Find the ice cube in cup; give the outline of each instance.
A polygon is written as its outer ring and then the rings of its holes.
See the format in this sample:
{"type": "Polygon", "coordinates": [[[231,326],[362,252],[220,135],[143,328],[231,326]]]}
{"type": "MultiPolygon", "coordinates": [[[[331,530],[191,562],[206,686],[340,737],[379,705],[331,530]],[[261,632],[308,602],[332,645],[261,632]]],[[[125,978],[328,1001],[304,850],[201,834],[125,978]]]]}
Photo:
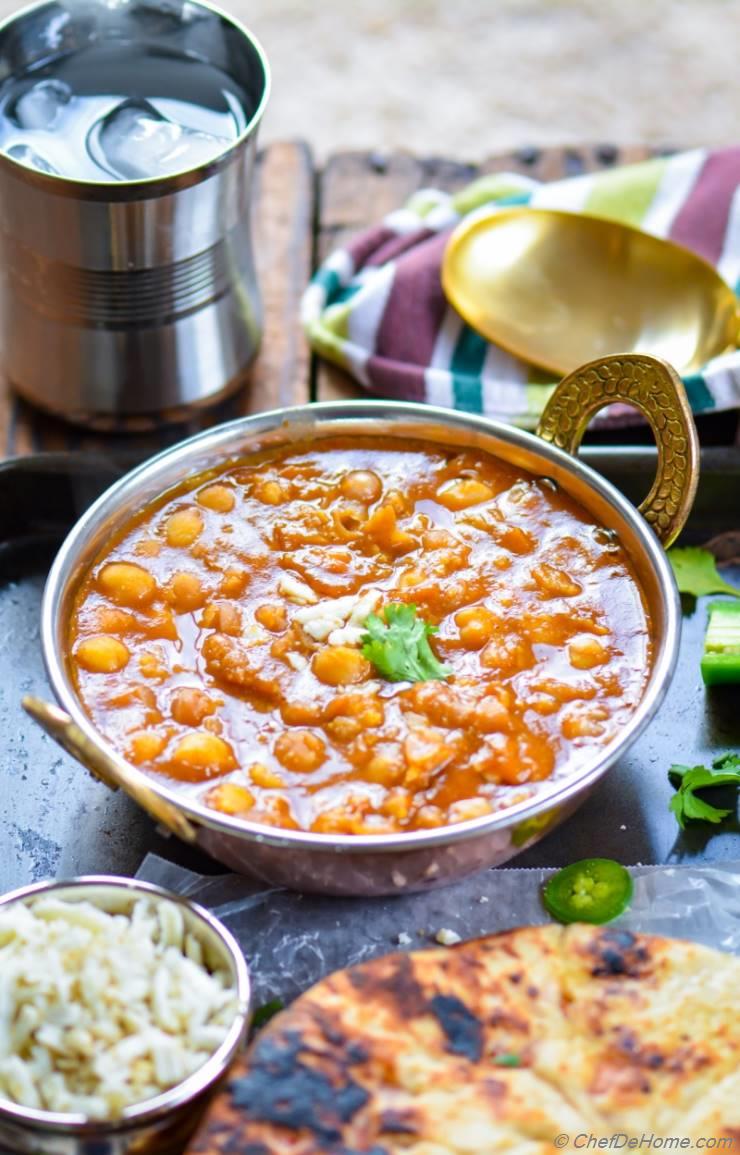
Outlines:
{"type": "Polygon", "coordinates": [[[228,144],[227,140],[178,124],[161,115],[151,103],[145,100],[130,99],[120,103],[93,128],[97,157],[109,171],[125,180],[146,179],[198,167],[216,158],[228,144]]]}
{"type": "Polygon", "coordinates": [[[19,127],[26,130],[50,131],[57,127],[62,112],[72,98],[72,91],[66,83],[57,79],[45,79],[34,84],[21,93],[14,102],[10,115],[19,127]]]}
{"type": "Polygon", "coordinates": [[[50,175],[60,175],[58,171],[32,148],[25,144],[17,143],[7,149],[7,155],[25,166],[50,175]]]}

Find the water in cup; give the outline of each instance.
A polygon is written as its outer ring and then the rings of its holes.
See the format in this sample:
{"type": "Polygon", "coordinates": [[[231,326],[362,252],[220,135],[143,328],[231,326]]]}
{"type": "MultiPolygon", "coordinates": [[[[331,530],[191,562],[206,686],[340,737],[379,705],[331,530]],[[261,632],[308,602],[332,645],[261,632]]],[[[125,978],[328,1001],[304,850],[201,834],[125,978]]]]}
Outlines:
{"type": "Polygon", "coordinates": [[[45,173],[94,182],[127,181],[160,177],[202,166],[217,157],[241,134],[251,116],[246,97],[233,80],[216,67],[192,55],[134,42],[114,43],[101,39],[13,77],[0,87],[0,149],[16,161],[45,173]]]}

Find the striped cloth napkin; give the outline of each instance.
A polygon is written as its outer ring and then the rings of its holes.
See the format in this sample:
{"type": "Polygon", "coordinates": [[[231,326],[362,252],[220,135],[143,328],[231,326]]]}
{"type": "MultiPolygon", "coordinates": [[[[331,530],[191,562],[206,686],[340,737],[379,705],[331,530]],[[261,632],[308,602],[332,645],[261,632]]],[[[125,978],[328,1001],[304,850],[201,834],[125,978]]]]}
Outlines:
{"type": "MultiPolygon", "coordinates": [[[[525,428],[534,428],[554,385],[552,378],[485,340],[467,326],[446,301],[440,285],[440,263],[450,231],[461,218],[499,206],[521,204],[578,211],[618,220],[680,243],[711,261],[737,293],[740,276],[740,147],[717,151],[698,149],[629,166],[545,184],[517,174],[494,174],[478,179],[454,196],[432,189],[420,190],[406,205],[331,254],[315,274],[303,297],[303,320],[313,349],[350,372],[368,391],[395,399],[421,401],[486,415],[525,428]]],[[[733,351],[709,361],[700,372],[683,378],[694,413],[740,407],[740,351],[733,351]]],[[[614,405],[602,421],[614,423],[634,422],[635,411],[614,405]]]]}

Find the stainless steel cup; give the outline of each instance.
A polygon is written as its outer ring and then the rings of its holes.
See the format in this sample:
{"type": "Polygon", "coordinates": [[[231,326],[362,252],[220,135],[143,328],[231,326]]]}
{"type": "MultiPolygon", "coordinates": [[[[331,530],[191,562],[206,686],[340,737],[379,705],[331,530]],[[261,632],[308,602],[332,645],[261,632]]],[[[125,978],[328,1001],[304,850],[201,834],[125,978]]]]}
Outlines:
{"type": "Polygon", "coordinates": [[[77,180],[33,170],[0,153],[0,365],[11,385],[32,403],[77,422],[125,425],[125,417],[162,414],[215,402],[240,384],[261,340],[261,310],[252,254],[250,220],[257,128],[270,91],[267,57],[250,33],[230,17],[200,0],[45,0],[0,24],[0,83],[59,52],[74,51],[97,38],[141,38],[144,43],[195,55],[228,73],[246,94],[248,123],[238,139],[209,164],[170,176],[116,183],[77,180]]]}

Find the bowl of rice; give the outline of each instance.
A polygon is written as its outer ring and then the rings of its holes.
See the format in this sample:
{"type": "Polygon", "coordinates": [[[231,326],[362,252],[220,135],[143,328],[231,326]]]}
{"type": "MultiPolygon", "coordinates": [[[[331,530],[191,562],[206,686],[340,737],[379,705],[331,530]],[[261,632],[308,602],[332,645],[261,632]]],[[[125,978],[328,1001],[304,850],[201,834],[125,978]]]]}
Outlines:
{"type": "Polygon", "coordinates": [[[204,909],[157,886],[117,877],[95,876],[29,886],[0,898],[0,1150],[38,1155],[167,1155],[182,1148],[210,1095],[246,1038],[250,1015],[250,983],[244,955],[230,933],[204,909]]]}

